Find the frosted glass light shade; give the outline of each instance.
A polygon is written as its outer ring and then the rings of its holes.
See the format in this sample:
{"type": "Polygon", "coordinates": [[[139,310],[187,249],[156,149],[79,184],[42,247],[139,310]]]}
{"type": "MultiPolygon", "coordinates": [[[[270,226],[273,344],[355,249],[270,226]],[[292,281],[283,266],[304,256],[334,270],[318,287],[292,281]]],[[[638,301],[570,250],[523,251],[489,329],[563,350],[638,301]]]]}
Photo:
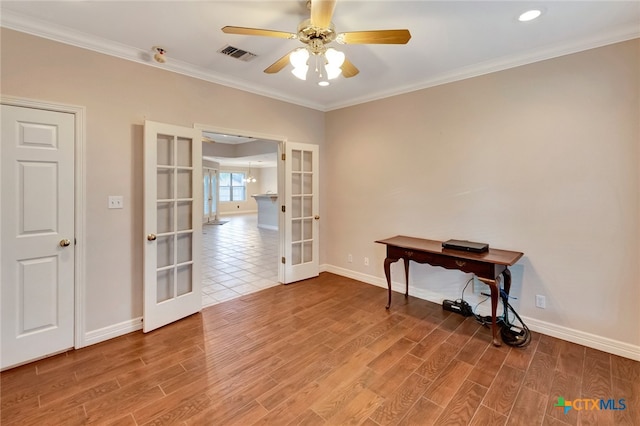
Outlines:
{"type": "Polygon", "coordinates": [[[295,68],[303,67],[307,65],[307,62],[309,58],[309,51],[305,48],[300,48],[293,51],[289,56],[290,62],[295,68]]]}

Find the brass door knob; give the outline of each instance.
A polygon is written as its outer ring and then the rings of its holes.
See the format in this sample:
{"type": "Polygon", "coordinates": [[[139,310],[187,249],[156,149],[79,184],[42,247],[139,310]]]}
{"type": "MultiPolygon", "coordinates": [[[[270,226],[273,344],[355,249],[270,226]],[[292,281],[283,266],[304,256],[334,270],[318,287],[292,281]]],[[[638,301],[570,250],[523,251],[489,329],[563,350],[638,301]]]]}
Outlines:
{"type": "Polygon", "coordinates": [[[320,216],[319,215],[315,215],[314,219],[317,220],[321,219],[320,218],[320,216]]]}
{"type": "Polygon", "coordinates": [[[147,236],[147,240],[150,241],[155,241],[156,239],[156,235],[154,234],[148,234],[147,236]]]}
{"type": "Polygon", "coordinates": [[[63,247],[68,247],[71,243],[71,241],[67,239],[62,239],[59,243],[60,246],[63,247]]]}

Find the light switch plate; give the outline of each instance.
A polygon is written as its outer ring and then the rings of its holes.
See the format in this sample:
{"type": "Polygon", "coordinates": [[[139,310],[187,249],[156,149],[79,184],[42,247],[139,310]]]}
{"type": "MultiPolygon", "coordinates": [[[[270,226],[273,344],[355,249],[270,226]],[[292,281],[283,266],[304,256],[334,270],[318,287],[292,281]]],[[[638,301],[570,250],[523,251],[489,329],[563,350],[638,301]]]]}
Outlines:
{"type": "Polygon", "coordinates": [[[121,209],[124,207],[123,204],[123,196],[109,196],[108,199],[108,208],[111,209],[121,209]]]}

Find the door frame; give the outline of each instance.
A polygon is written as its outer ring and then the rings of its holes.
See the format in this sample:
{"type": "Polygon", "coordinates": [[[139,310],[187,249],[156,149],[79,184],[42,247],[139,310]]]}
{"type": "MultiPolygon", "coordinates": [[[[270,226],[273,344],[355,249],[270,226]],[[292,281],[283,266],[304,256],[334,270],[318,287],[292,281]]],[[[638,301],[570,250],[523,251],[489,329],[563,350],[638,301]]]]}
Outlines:
{"type": "Polygon", "coordinates": [[[86,139],[86,107],[76,105],[5,95],[0,95],[0,103],[5,105],[74,114],[74,166],[75,170],[74,181],[75,204],[74,209],[74,235],[76,242],[74,264],[74,348],[78,349],[86,346],[85,329],[85,299],[86,287],[85,272],[86,256],[85,232],[86,224],[85,211],[86,175],[85,177],[86,161],[85,147],[86,139]]]}
{"type": "MultiPolygon", "coordinates": [[[[241,135],[247,137],[258,139],[264,139],[278,142],[277,153],[278,158],[277,165],[277,189],[278,193],[283,195],[285,188],[284,176],[285,172],[285,167],[281,159],[284,152],[284,147],[287,141],[287,137],[280,135],[267,134],[258,132],[227,128],[218,126],[199,123],[194,123],[193,127],[201,132],[206,131],[216,133],[234,135],[241,135]]],[[[284,232],[285,220],[284,215],[278,215],[278,237],[279,241],[278,248],[278,260],[284,256],[284,232]]],[[[285,265],[278,261],[278,282],[284,282],[285,272],[285,265]]],[[[278,198],[278,210],[280,210],[282,205],[283,197],[279,194],[278,198]]]]}

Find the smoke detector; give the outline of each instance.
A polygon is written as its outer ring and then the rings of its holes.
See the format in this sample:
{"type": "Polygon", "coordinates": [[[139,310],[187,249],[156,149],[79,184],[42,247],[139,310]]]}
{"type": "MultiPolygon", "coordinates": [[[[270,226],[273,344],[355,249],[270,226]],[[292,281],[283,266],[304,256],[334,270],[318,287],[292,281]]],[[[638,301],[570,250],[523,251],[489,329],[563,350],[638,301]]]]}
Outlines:
{"type": "Polygon", "coordinates": [[[152,49],[154,53],[153,57],[154,61],[158,63],[163,64],[166,62],[166,51],[163,47],[154,46],[152,49]]]}

